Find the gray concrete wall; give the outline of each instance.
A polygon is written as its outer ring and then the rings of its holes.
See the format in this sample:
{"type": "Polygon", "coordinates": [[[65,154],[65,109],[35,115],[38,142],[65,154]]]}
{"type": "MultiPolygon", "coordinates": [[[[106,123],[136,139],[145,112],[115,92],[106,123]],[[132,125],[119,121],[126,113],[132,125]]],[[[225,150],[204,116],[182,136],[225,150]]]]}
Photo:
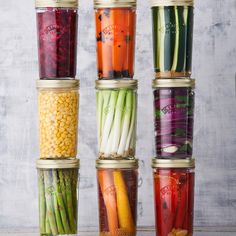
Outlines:
{"type": "MultiPolygon", "coordinates": [[[[236,0],[231,0],[196,0],[194,46],[194,76],[197,80],[196,100],[195,136],[194,151],[197,162],[196,179],[195,226],[236,226],[236,220],[236,111],[235,76],[236,66],[236,0]]],[[[11,0],[6,1],[0,0],[0,7],[0,227],[37,227],[37,179],[35,167],[35,161],[38,157],[37,105],[35,83],[38,75],[36,34],[34,5],[33,0],[23,0],[19,1],[11,0]]],[[[81,160],[81,176],[79,218],[80,226],[97,226],[97,200],[94,161],[96,157],[96,130],[94,81],[96,77],[96,67],[94,25],[92,5],[92,0],[81,0],[79,28],[78,69],[81,82],[80,119],[79,142],[79,153],[81,160]]],[[[151,227],[154,223],[153,208],[152,179],[150,160],[153,154],[152,91],[150,86],[153,74],[152,53],[151,20],[148,2],[138,0],[138,14],[136,60],[136,79],[140,80],[137,155],[141,159],[138,213],[139,217],[139,225],[151,227]]]]}

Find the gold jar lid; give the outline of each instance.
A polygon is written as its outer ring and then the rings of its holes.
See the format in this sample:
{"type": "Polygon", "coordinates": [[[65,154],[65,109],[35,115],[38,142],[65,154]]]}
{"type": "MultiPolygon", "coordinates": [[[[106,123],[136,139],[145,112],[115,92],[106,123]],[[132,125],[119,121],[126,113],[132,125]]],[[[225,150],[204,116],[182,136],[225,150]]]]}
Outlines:
{"type": "Polygon", "coordinates": [[[99,169],[131,169],[137,169],[139,165],[137,159],[131,160],[102,160],[98,159],[97,161],[96,159],[96,168],[99,169]]]}
{"type": "Polygon", "coordinates": [[[80,160],[78,159],[72,159],[54,160],[50,160],[52,159],[45,160],[41,159],[36,161],[36,165],[37,169],[68,169],[79,168],[80,166],[80,160]]]}
{"type": "Polygon", "coordinates": [[[159,6],[193,6],[194,4],[194,0],[150,0],[151,4],[152,7],[159,6]]]}
{"type": "Polygon", "coordinates": [[[78,0],[36,0],[36,8],[45,7],[61,7],[68,8],[66,7],[71,8],[77,8],[78,6],[78,0]]]}
{"type": "Polygon", "coordinates": [[[154,158],[153,160],[152,158],[152,167],[155,168],[195,168],[195,159],[172,159],[174,160],[166,159],[158,159],[154,158]]]}
{"type": "Polygon", "coordinates": [[[77,80],[73,79],[74,80],[37,80],[36,82],[36,86],[38,89],[51,88],[79,88],[80,82],[81,81],[77,80]]]}
{"type": "Polygon", "coordinates": [[[136,7],[136,0],[94,0],[94,7],[95,9],[102,8],[117,8],[122,7],[120,8],[125,7],[123,8],[128,7],[136,7]]]}
{"type": "Polygon", "coordinates": [[[178,79],[154,79],[152,82],[152,87],[155,88],[165,88],[174,87],[172,88],[179,87],[188,87],[195,88],[195,80],[193,79],[180,78],[178,79]]]}
{"type": "Polygon", "coordinates": [[[133,89],[137,89],[138,85],[138,81],[136,80],[96,80],[96,89],[111,89],[122,88],[133,89]]]}

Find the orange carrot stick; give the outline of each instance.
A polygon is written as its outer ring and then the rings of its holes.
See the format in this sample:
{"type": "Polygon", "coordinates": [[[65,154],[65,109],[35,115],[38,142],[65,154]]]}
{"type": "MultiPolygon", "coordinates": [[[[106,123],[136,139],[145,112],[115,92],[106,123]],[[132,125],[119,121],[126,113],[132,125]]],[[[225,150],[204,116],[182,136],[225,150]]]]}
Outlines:
{"type": "Polygon", "coordinates": [[[117,232],[118,228],[118,218],[116,200],[116,196],[114,184],[113,179],[113,173],[108,170],[99,170],[98,172],[98,176],[99,182],[103,197],[106,208],[108,220],[109,229],[110,233],[111,236],[118,236],[117,232]]]}

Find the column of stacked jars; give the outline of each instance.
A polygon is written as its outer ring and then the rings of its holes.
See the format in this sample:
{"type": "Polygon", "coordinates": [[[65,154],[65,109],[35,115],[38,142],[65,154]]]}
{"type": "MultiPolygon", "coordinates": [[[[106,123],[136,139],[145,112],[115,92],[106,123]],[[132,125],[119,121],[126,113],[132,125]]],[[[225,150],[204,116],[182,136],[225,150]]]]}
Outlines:
{"type": "Polygon", "coordinates": [[[40,79],[37,81],[39,118],[39,126],[40,160],[37,161],[39,192],[39,211],[40,235],[77,235],[78,178],[79,164],[79,159],[76,159],[77,153],[78,120],[79,98],[79,80],[76,79],[77,38],[78,4],[77,0],[68,1],[66,0],[57,1],[53,0],[36,0],[36,8],[38,39],[39,75],[40,79]]]}
{"type": "Polygon", "coordinates": [[[137,107],[137,81],[133,80],[134,72],[135,29],[136,29],[136,0],[94,0],[96,27],[97,55],[97,61],[98,79],[96,82],[97,118],[98,140],[98,159],[96,163],[97,170],[100,236],[136,236],[137,181],[138,175],[137,171],[138,167],[138,161],[135,157],[136,135],[137,107]]]}
{"type": "Polygon", "coordinates": [[[193,0],[151,0],[152,8],[153,42],[154,65],[155,77],[152,84],[154,100],[155,153],[155,157],[152,162],[154,181],[155,209],[156,213],[156,236],[192,236],[193,232],[193,213],[194,191],[194,174],[195,162],[192,158],[193,134],[194,112],[194,95],[195,81],[191,79],[193,26],[193,0]]]}

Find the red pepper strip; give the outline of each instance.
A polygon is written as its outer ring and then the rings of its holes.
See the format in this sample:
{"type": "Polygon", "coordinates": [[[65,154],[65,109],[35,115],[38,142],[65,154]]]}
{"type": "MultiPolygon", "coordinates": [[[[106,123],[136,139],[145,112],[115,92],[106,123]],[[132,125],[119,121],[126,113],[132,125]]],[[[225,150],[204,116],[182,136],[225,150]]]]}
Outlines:
{"type": "Polygon", "coordinates": [[[180,229],[184,228],[183,227],[184,220],[188,209],[188,191],[187,193],[188,185],[188,177],[186,173],[180,173],[179,177],[178,194],[178,203],[176,215],[175,222],[175,228],[180,229]]]}

